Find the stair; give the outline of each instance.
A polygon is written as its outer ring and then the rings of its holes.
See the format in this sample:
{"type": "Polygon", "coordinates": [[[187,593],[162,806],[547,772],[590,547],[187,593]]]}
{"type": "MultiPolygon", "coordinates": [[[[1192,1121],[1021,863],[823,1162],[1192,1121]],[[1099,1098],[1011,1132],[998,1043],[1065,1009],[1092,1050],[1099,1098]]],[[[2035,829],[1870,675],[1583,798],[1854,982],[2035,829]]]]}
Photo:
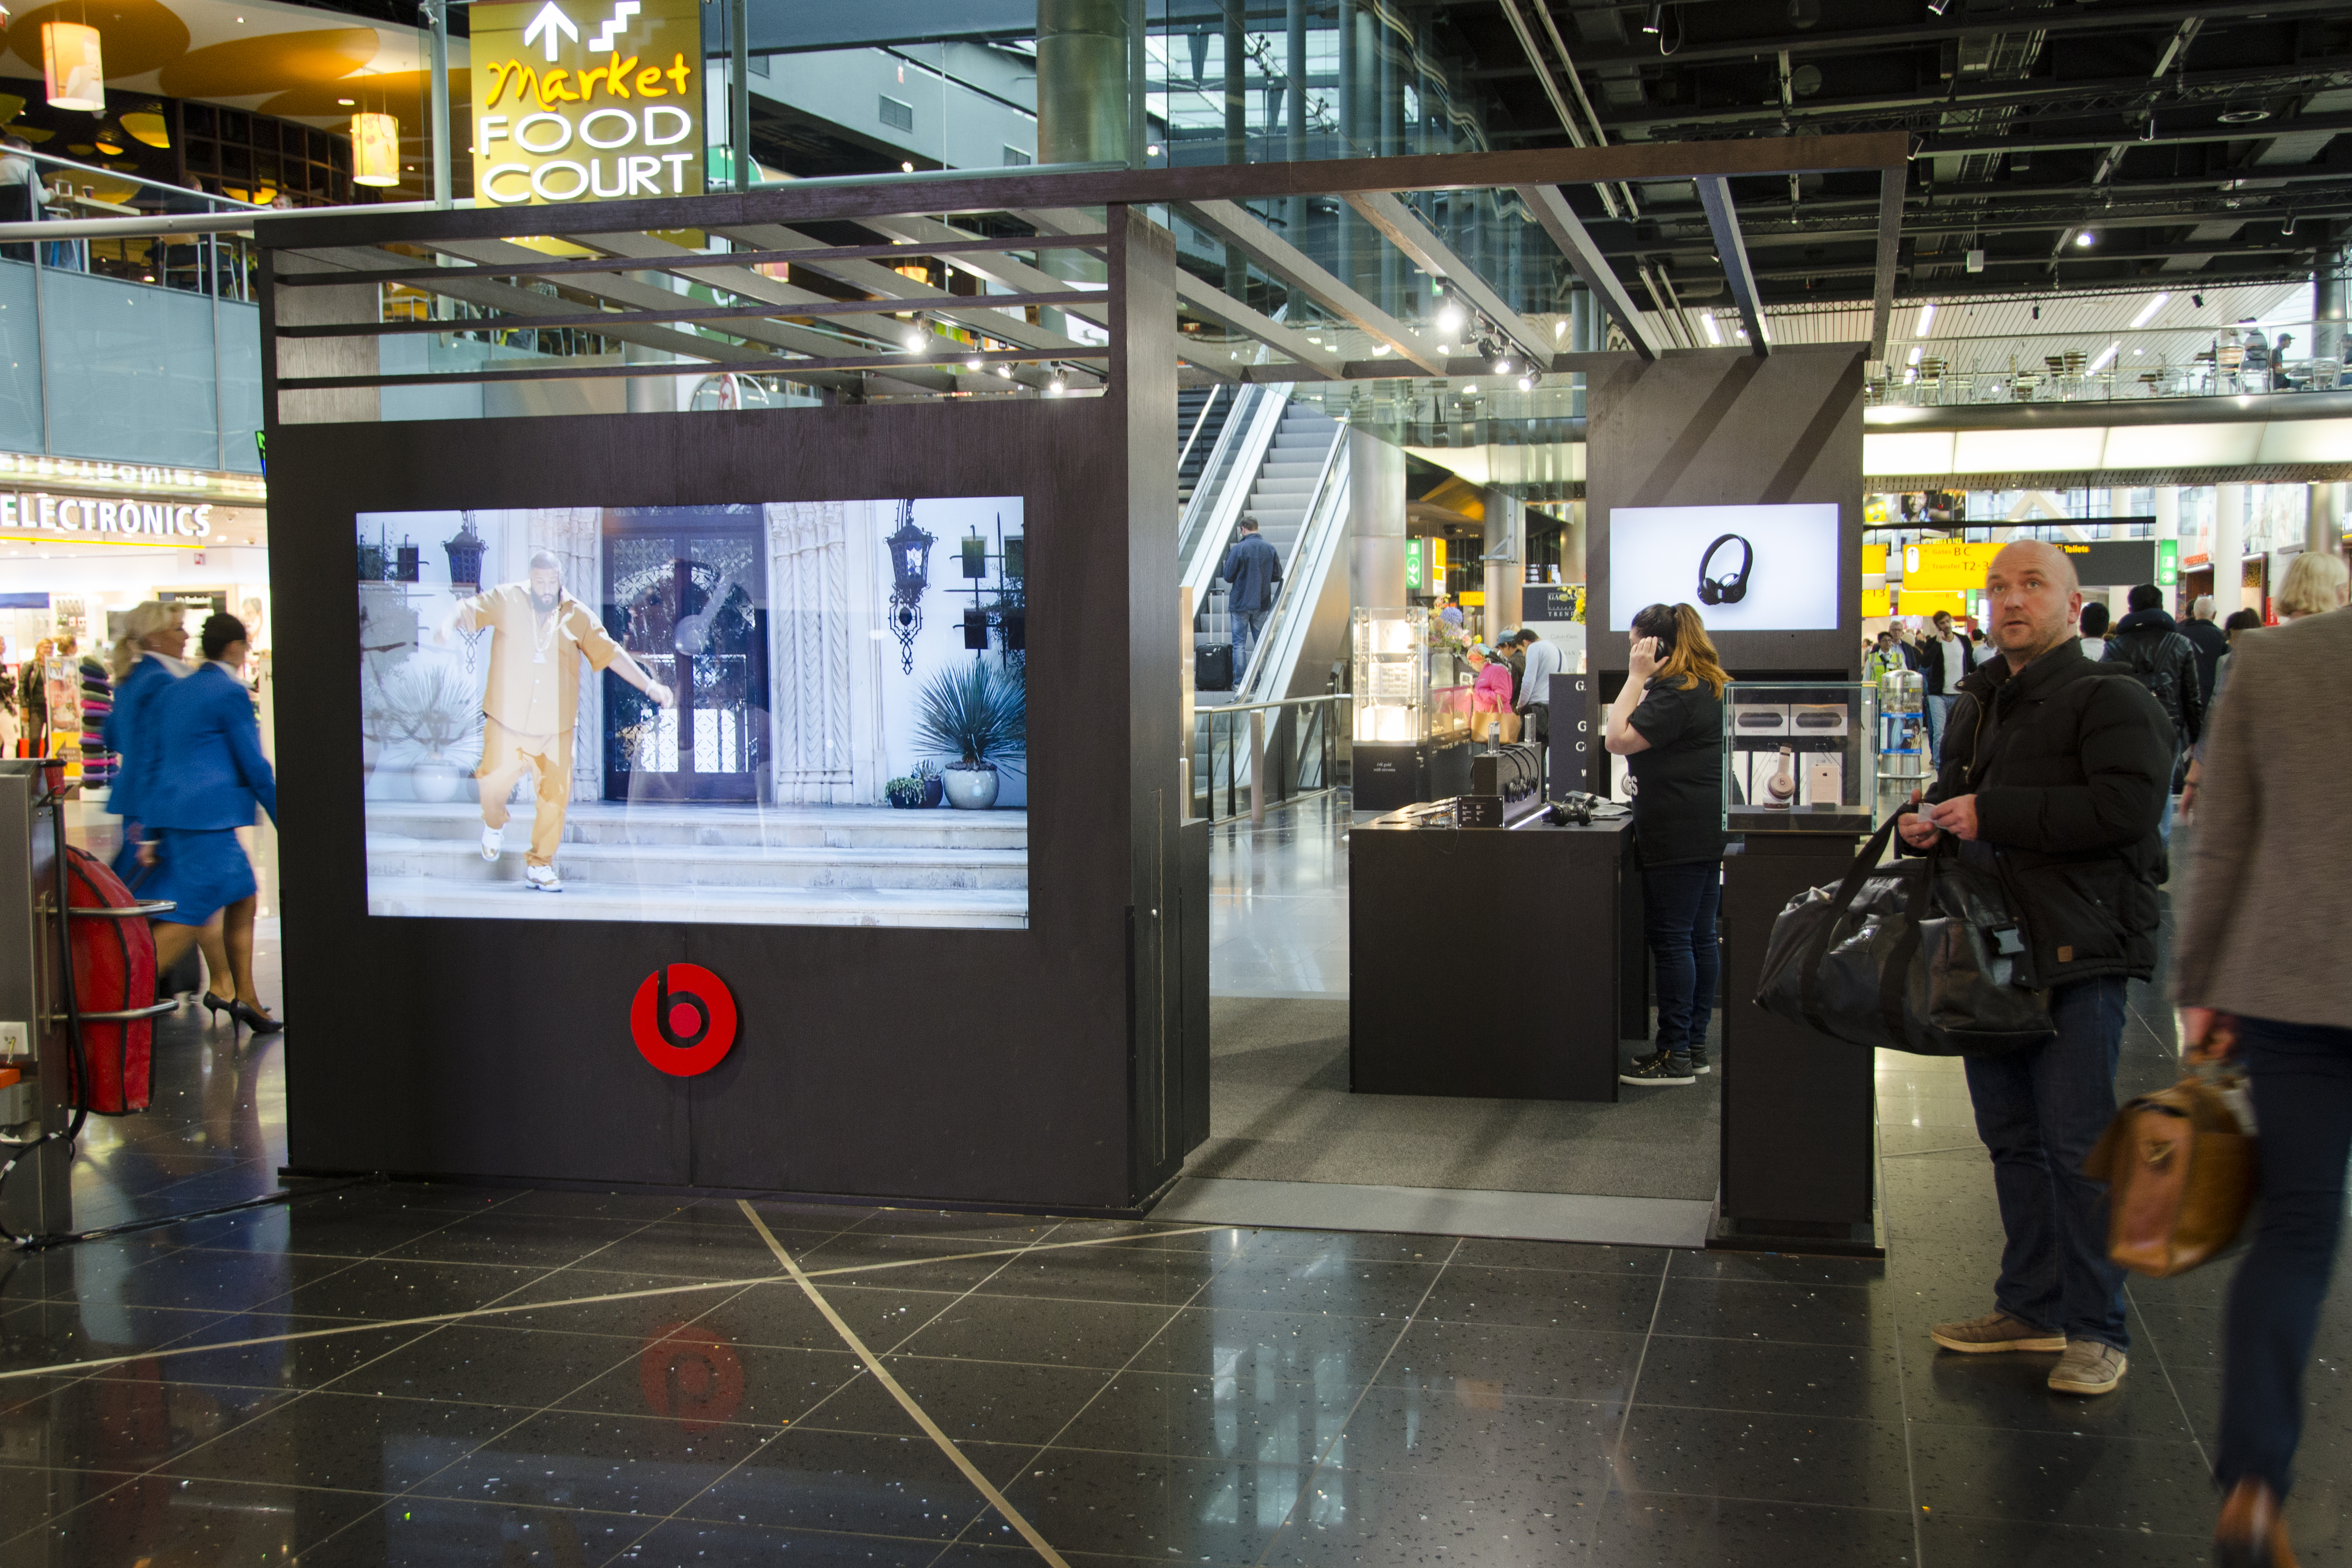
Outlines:
{"type": "Polygon", "coordinates": [[[1236,403],[1235,388],[1221,385],[1203,388],[1181,388],[1178,395],[1177,435],[1180,458],[1178,479],[1178,510],[1181,517],[1201,481],[1225,424],[1236,403]],[[1202,416],[1204,406],[1208,411],[1204,421],[1202,416]]]}
{"type": "Polygon", "coordinates": [[[505,851],[495,864],[480,858],[480,814],[471,804],[375,803],[367,807],[368,898],[372,914],[1022,928],[1028,922],[1026,813],[887,808],[573,803],[556,865],[566,889],[561,895],[533,894],[521,881],[531,807],[519,803],[503,834],[505,851]]]}
{"type": "MultiPolygon", "coordinates": [[[[1283,560],[1286,577],[1292,570],[1297,541],[1333,444],[1339,433],[1339,424],[1317,407],[1294,401],[1284,410],[1243,511],[1258,521],[1260,533],[1283,560]]],[[[1194,616],[1196,641],[1231,640],[1221,578],[1216,578],[1211,594],[1194,616]]],[[[1236,680],[1244,673],[1236,668],[1236,680]]]]}

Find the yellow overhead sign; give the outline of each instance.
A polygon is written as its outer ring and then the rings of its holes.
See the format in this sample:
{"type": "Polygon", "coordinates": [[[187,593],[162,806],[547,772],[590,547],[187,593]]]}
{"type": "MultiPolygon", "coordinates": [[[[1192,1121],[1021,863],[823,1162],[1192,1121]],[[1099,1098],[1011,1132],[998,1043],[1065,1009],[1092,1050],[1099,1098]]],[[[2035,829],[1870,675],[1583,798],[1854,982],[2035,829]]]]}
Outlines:
{"type": "Polygon", "coordinates": [[[498,205],[542,205],[601,199],[698,195],[704,191],[703,83],[698,0],[528,0],[521,4],[478,4],[468,12],[471,29],[474,174],[478,197],[498,205]]]}
{"type": "Polygon", "coordinates": [[[1921,589],[1951,592],[1981,592],[1991,561],[2002,546],[1993,542],[1973,543],[1947,541],[1927,541],[1905,546],[1901,585],[1906,594],[1921,589]]]}

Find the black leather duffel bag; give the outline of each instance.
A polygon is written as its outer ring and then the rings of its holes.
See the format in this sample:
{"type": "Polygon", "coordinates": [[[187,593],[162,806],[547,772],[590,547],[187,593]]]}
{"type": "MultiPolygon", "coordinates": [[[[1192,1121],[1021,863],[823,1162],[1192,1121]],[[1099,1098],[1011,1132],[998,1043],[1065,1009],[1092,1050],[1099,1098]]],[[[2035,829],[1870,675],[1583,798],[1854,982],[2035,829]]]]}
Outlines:
{"type": "Polygon", "coordinates": [[[1807,889],[1778,915],[1769,942],[1754,1002],[1779,1016],[1850,1044],[1934,1056],[1990,1055],[2042,1044],[2054,1037],[2047,993],[2013,984],[2014,954],[2024,950],[1998,874],[1963,864],[1939,843],[1927,856],[1878,864],[1907,805],[1877,829],[1840,886],[1807,889]]]}

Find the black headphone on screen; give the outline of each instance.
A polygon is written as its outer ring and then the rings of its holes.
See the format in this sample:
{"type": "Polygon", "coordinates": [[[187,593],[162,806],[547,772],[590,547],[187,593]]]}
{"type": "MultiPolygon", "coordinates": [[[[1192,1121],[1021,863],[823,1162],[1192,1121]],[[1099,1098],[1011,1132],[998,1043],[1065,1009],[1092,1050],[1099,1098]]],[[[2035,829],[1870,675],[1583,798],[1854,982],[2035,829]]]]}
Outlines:
{"type": "Polygon", "coordinates": [[[1725,533],[1717,538],[1703,555],[1699,569],[1698,594],[1702,603],[1708,605],[1735,604],[1743,600],[1753,563],[1753,547],[1742,535],[1725,533]],[[1726,545],[1736,542],[1742,551],[1742,562],[1736,574],[1721,580],[1709,574],[1709,566],[1716,553],[1726,545]]]}

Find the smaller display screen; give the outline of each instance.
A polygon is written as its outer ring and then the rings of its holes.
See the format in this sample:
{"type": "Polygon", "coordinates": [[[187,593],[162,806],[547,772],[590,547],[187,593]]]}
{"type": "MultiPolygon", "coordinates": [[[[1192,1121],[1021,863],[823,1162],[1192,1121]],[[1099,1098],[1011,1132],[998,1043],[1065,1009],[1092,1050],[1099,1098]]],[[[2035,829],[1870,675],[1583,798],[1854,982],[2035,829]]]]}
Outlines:
{"type": "Polygon", "coordinates": [[[1612,508],[1610,514],[1610,626],[1612,630],[1630,631],[1634,616],[1648,605],[1686,603],[1696,608],[1709,631],[1835,630],[1839,625],[1839,507],[1830,502],[1779,505],[1612,508]]]}

